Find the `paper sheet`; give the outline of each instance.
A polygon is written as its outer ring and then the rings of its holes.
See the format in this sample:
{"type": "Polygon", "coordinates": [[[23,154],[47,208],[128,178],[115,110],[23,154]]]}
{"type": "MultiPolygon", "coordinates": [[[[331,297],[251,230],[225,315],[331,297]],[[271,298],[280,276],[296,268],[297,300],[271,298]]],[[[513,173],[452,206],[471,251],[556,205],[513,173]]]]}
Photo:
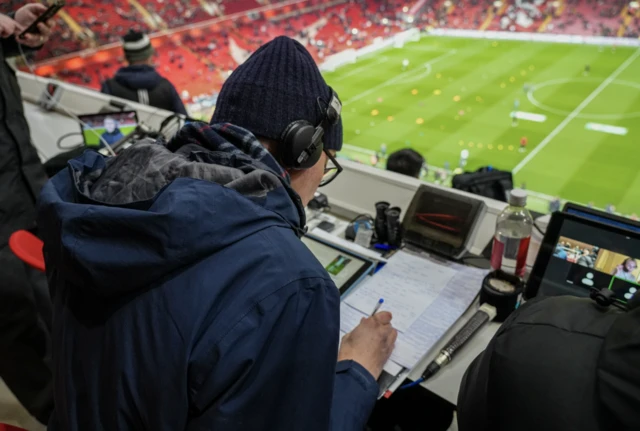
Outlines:
{"type": "Polygon", "coordinates": [[[419,257],[408,252],[400,251],[393,256],[382,270],[347,297],[341,305],[341,331],[350,332],[360,321],[361,317],[368,317],[379,299],[384,298],[384,306],[380,309],[392,312],[393,316],[392,324],[399,332],[394,352],[390,360],[411,369],[460,317],[474,300],[480,290],[482,280],[487,271],[472,268],[449,262],[436,261],[426,257],[419,257]]]}
{"type": "Polygon", "coordinates": [[[370,314],[381,297],[385,300],[379,311],[386,310],[393,312],[393,325],[400,333],[405,333],[416,320],[438,297],[449,282],[456,275],[456,270],[445,266],[431,265],[424,265],[424,259],[408,254],[403,253],[399,258],[395,259],[391,270],[383,269],[374,277],[369,278],[363,285],[361,289],[357,289],[345,299],[345,303],[366,314],[370,314]]]}

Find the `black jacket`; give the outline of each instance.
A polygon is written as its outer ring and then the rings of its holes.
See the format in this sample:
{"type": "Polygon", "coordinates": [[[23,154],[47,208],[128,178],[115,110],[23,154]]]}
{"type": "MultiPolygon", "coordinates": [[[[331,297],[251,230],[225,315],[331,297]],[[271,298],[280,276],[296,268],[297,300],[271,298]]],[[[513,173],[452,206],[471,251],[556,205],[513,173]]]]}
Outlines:
{"type": "Polygon", "coordinates": [[[465,374],[458,400],[458,419],[460,431],[623,431],[640,430],[640,309],[624,313],[616,309],[604,310],[596,307],[593,301],[587,298],[555,297],[534,301],[524,306],[510,317],[500,329],[485,351],[474,361],[465,374]]]}
{"type": "Polygon", "coordinates": [[[187,112],[182,101],[173,84],[165,78],[160,75],[152,66],[146,65],[134,65],[121,68],[117,72],[114,78],[108,80],[102,84],[101,92],[107,94],[133,101],[165,110],[187,115],[187,112]]]}
{"type": "Polygon", "coordinates": [[[50,387],[51,374],[43,359],[47,354],[51,309],[45,276],[27,268],[14,256],[8,246],[9,237],[15,230],[35,228],[35,202],[41,188],[47,179],[37,153],[31,143],[29,129],[24,113],[19,86],[13,69],[5,62],[6,58],[20,54],[15,38],[0,39],[0,376],[28,410],[42,422],[46,423],[52,407],[50,387]]]}

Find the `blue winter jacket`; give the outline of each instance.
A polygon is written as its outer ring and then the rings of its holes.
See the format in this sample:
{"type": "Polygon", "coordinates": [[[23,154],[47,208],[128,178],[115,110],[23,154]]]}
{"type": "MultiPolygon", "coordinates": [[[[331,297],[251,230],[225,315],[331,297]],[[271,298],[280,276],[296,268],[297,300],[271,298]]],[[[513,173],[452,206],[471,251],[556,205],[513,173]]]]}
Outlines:
{"type": "Polygon", "coordinates": [[[40,201],[39,222],[44,236],[46,265],[54,304],[53,355],[55,409],[49,430],[294,430],[298,431],[362,430],[376,400],[377,384],[368,371],[352,361],[336,363],[339,338],[339,293],[327,273],[298,237],[306,221],[300,199],[290,186],[288,176],[250,133],[232,125],[187,124],[169,144],[138,143],[114,159],[88,151],[45,185],[40,201]]]}

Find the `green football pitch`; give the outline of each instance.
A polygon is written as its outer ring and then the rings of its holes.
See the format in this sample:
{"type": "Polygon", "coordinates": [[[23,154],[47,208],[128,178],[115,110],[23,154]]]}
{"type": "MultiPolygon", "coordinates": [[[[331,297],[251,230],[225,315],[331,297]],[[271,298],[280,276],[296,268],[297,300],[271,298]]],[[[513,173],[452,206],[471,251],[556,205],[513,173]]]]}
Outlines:
{"type": "Polygon", "coordinates": [[[461,149],[470,151],[466,171],[489,165],[514,172],[516,185],[525,184],[527,189],[543,194],[599,207],[611,204],[622,214],[640,213],[640,50],[631,48],[437,37],[423,37],[421,41],[408,43],[402,48],[388,48],[324,75],[342,98],[346,155],[367,162],[372,158],[368,154],[386,145],[388,153],[409,147],[424,155],[430,167],[458,166],[461,149]],[[519,151],[521,137],[529,139],[526,152],[519,151]],[[515,110],[520,118],[514,126],[511,115],[515,110]],[[409,59],[409,67],[403,70],[402,62],[409,59]],[[591,72],[584,72],[588,64],[591,72]]]}
{"type": "MultiPolygon", "coordinates": [[[[107,131],[105,128],[94,128],[90,130],[85,130],[83,133],[86,146],[98,147],[100,143],[100,136],[107,131]]],[[[134,131],[136,126],[123,126],[119,128],[122,134],[126,136],[128,134],[134,131]]]]}

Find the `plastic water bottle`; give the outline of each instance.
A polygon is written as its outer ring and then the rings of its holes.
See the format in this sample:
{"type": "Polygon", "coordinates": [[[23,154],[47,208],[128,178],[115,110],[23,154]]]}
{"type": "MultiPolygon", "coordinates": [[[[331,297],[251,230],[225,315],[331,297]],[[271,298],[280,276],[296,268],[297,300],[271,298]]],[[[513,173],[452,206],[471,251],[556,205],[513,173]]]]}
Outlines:
{"type": "Polygon", "coordinates": [[[533,222],[532,216],[526,208],[527,194],[525,190],[519,189],[515,189],[510,192],[509,201],[509,206],[498,216],[492,252],[491,265],[494,270],[501,269],[506,272],[521,277],[525,276],[527,255],[532,234],[533,222]]]}

